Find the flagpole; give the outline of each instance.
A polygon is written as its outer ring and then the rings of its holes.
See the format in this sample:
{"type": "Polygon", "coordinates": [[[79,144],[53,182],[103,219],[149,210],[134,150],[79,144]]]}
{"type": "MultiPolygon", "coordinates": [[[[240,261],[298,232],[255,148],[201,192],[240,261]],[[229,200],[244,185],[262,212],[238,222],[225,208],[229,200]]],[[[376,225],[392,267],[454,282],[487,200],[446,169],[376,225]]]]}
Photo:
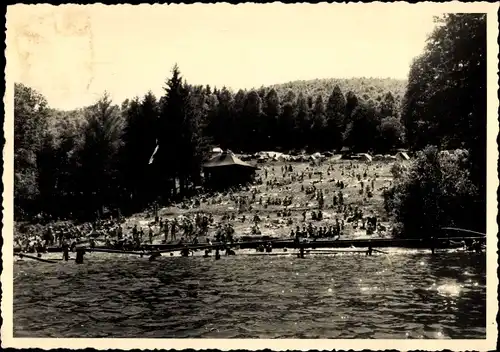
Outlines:
{"type": "MultiPolygon", "coordinates": [[[[149,160],[148,165],[152,165],[153,164],[155,160],[155,156],[157,153],[159,149],[159,143],[157,138],[156,140],[156,146],[149,160]]],[[[154,197],[154,206],[155,220],[157,220],[158,216],[158,214],[157,197],[154,197]]],[[[151,170],[150,172],[152,172],[151,170]]]]}

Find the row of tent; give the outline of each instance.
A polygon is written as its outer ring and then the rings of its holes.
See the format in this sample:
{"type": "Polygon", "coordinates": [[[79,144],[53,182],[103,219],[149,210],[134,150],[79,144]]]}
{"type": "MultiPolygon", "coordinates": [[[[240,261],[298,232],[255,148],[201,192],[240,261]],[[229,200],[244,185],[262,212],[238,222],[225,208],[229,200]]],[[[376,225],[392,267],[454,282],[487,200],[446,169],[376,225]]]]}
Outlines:
{"type": "MultiPolygon", "coordinates": [[[[309,155],[305,154],[297,155],[292,155],[274,151],[263,151],[253,154],[243,154],[239,156],[242,161],[257,160],[258,163],[269,161],[280,161],[303,162],[319,161],[334,156],[334,153],[330,152],[319,153],[319,152],[309,155]]],[[[387,155],[378,154],[373,156],[367,153],[361,153],[353,155],[348,155],[347,159],[359,160],[368,162],[375,161],[404,161],[411,160],[406,151],[401,151],[394,155],[385,154],[387,155]]],[[[213,148],[212,153],[215,156],[223,154],[223,150],[220,148],[213,148]]]]}
{"type": "Polygon", "coordinates": [[[375,155],[372,159],[375,161],[396,161],[394,160],[401,161],[407,161],[411,159],[407,153],[408,152],[399,152],[395,155],[391,155],[387,154],[385,155],[379,154],[375,155]]]}
{"type": "MultiPolygon", "coordinates": [[[[212,151],[212,157],[203,166],[205,178],[207,185],[215,187],[225,186],[237,184],[244,184],[253,178],[258,167],[243,160],[253,160],[257,159],[257,163],[267,160],[299,161],[312,162],[325,159],[333,156],[333,153],[315,153],[311,155],[291,155],[278,152],[262,152],[237,156],[229,150],[224,150],[215,147],[212,151]]],[[[354,154],[350,153],[343,153],[342,158],[350,160],[359,160],[368,163],[375,161],[397,161],[404,162],[411,159],[406,151],[400,151],[393,155],[385,155],[379,154],[372,156],[367,153],[354,154]]],[[[467,156],[467,151],[444,151],[440,152],[441,156],[452,155],[456,157],[467,156]]]]}
{"type": "Polygon", "coordinates": [[[333,153],[329,152],[321,153],[317,152],[313,154],[309,155],[305,154],[296,155],[292,155],[284,153],[272,151],[262,151],[257,153],[251,154],[244,154],[240,156],[242,160],[257,160],[257,162],[276,161],[304,162],[314,161],[319,160],[323,160],[334,155],[333,153]]]}

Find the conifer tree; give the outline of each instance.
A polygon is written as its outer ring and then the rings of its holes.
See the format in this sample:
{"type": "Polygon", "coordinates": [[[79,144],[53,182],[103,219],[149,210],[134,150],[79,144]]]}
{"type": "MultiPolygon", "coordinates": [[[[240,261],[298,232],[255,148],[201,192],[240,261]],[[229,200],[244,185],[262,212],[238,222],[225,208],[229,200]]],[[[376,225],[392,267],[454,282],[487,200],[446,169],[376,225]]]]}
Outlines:
{"type": "Polygon", "coordinates": [[[119,180],[119,160],[118,155],[123,144],[122,138],[125,124],[118,106],[113,105],[109,96],[106,92],[97,102],[85,111],[86,123],[83,133],[84,139],[80,157],[82,167],[81,180],[82,192],[87,201],[88,211],[101,211],[102,207],[117,202],[121,192],[119,180]]]}
{"type": "Polygon", "coordinates": [[[327,148],[327,139],[328,135],[326,132],[326,127],[325,108],[322,96],[318,95],[314,103],[312,115],[312,120],[310,144],[316,148],[323,150],[327,148]]]}
{"type": "Polygon", "coordinates": [[[326,119],[328,138],[329,142],[328,145],[330,148],[339,149],[342,147],[342,139],[343,125],[345,117],[346,109],[346,101],[344,96],[339,86],[336,85],[328,99],[325,113],[326,115],[326,119]]]}

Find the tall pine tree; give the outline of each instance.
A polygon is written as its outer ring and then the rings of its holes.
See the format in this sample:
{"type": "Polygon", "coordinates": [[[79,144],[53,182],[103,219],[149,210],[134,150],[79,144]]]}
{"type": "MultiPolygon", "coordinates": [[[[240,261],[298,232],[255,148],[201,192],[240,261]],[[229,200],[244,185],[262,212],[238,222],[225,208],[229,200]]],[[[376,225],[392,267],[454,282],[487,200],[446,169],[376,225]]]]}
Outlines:
{"type": "Polygon", "coordinates": [[[327,130],[329,137],[328,139],[329,141],[328,145],[330,148],[339,149],[342,147],[342,141],[343,125],[345,117],[346,109],[346,101],[344,96],[339,86],[337,84],[329,97],[326,108],[326,118],[327,130]]]}

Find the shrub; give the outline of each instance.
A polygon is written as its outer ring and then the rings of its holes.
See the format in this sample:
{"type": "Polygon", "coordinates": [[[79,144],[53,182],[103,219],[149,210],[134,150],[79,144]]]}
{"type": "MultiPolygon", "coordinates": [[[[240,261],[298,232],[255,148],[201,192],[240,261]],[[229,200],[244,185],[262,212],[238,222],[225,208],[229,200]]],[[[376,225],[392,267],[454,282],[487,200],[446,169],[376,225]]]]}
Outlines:
{"type": "Polygon", "coordinates": [[[440,153],[436,147],[431,146],[418,153],[416,158],[406,171],[396,163],[391,171],[395,177],[393,187],[384,192],[384,203],[386,210],[394,216],[398,226],[397,236],[408,238],[423,238],[435,235],[440,228],[446,226],[452,226],[470,229],[479,229],[486,220],[476,219],[472,216],[473,208],[485,202],[485,200],[479,199],[477,190],[470,179],[470,174],[467,167],[468,159],[468,152],[460,151],[452,153],[440,153]]]}

